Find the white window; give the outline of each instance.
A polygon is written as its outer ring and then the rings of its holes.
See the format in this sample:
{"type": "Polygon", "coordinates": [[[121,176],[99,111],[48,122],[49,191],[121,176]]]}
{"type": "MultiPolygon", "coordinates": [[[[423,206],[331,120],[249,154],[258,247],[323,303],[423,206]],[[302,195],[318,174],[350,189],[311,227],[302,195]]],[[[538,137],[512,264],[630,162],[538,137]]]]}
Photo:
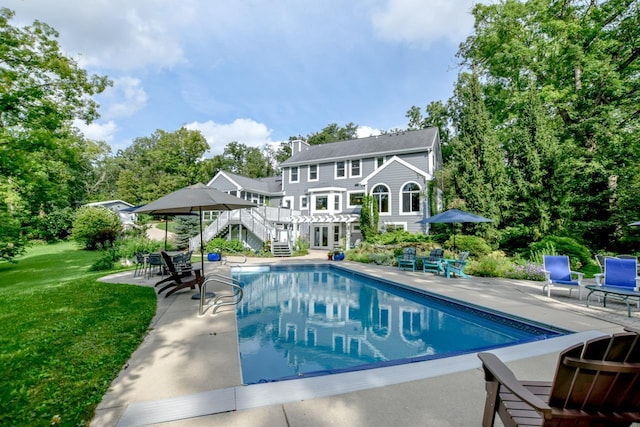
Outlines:
{"type": "Polygon", "coordinates": [[[345,161],[337,161],[335,164],[335,178],[337,179],[346,178],[346,176],[345,161]]]}
{"type": "Polygon", "coordinates": [[[396,222],[385,222],[384,225],[384,230],[388,232],[390,232],[402,230],[406,231],[407,230],[406,226],[407,224],[406,223],[396,222]]]}
{"type": "Polygon", "coordinates": [[[318,165],[309,165],[308,170],[308,181],[318,181],[319,178],[318,173],[318,165]]]}
{"type": "Polygon", "coordinates": [[[300,208],[303,210],[308,210],[308,197],[306,196],[301,196],[300,199],[300,208]]]}
{"type": "Polygon", "coordinates": [[[293,183],[299,182],[299,170],[297,166],[295,166],[290,168],[290,182],[293,183]]]}
{"type": "Polygon", "coordinates": [[[355,192],[349,192],[348,195],[348,207],[354,207],[361,206],[362,204],[362,200],[364,195],[364,191],[359,191],[355,192]]]}
{"type": "Polygon", "coordinates": [[[342,195],[340,194],[335,194],[334,197],[334,212],[341,212],[342,199],[342,195]]]}
{"type": "Polygon", "coordinates": [[[324,195],[326,196],[315,196],[315,210],[318,211],[324,211],[328,210],[328,196],[324,195]]]}
{"type": "Polygon", "coordinates": [[[419,185],[413,182],[409,182],[402,187],[401,194],[401,213],[420,213],[420,189],[419,185]]]}
{"type": "Polygon", "coordinates": [[[281,207],[291,209],[293,209],[293,206],[294,200],[292,196],[287,196],[282,199],[282,202],[281,207]]]}
{"type": "Polygon", "coordinates": [[[385,157],[376,157],[375,165],[376,169],[380,167],[384,164],[385,160],[385,157]]]}
{"type": "Polygon", "coordinates": [[[390,202],[390,194],[389,190],[387,186],[382,184],[378,184],[380,185],[375,186],[372,191],[372,195],[376,198],[378,206],[379,213],[384,214],[388,214],[391,212],[390,207],[391,203],[390,202]]]}
{"type": "Polygon", "coordinates": [[[361,175],[361,162],[360,158],[355,160],[351,160],[350,176],[353,177],[360,177],[361,175]]]}

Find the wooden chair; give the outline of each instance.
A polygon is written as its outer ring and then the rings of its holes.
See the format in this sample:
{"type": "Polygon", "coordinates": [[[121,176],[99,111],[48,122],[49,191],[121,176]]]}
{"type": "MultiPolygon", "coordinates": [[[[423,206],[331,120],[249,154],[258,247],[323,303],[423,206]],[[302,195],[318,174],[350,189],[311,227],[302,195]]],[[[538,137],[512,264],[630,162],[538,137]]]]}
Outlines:
{"type": "Polygon", "coordinates": [[[468,251],[460,252],[458,259],[453,260],[449,259],[443,260],[444,274],[446,278],[450,278],[452,274],[464,278],[469,278],[464,272],[464,271],[469,253],[468,251]]]}
{"type": "Polygon", "coordinates": [[[432,249],[428,257],[422,257],[423,272],[433,272],[437,274],[444,271],[443,263],[442,262],[444,255],[444,250],[440,248],[432,249]]]}
{"type": "Polygon", "coordinates": [[[156,283],[155,286],[165,283],[168,283],[157,292],[160,294],[167,289],[172,288],[164,297],[168,297],[177,291],[186,288],[195,289],[196,284],[199,288],[202,284],[202,279],[200,269],[186,269],[178,270],[175,265],[171,256],[166,251],[160,251],[160,255],[169,274],[169,277],[156,283]],[[192,271],[195,272],[195,278],[191,278],[192,271]]]}
{"type": "Polygon", "coordinates": [[[483,427],[493,426],[497,413],[505,427],[526,426],[560,427],[565,426],[628,426],[640,420],[640,337],[637,330],[627,329],[628,333],[623,333],[601,337],[568,348],[560,354],[554,380],[550,382],[536,381],[519,381],[511,370],[492,353],[479,353],[478,357],[482,360],[487,392],[482,423],[483,427]]]}
{"type": "Polygon", "coordinates": [[[403,254],[397,257],[398,269],[402,270],[406,269],[410,269],[415,272],[416,268],[416,247],[405,247],[403,250],[403,254]]]}

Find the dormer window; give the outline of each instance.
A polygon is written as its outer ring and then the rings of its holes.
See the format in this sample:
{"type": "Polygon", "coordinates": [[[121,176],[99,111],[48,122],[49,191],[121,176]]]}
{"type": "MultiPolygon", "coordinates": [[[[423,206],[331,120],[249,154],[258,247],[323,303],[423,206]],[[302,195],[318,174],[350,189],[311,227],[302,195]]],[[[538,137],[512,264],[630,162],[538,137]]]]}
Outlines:
{"type": "Polygon", "coordinates": [[[345,161],[337,161],[335,164],[335,175],[336,179],[342,178],[346,178],[346,174],[345,161]]]}

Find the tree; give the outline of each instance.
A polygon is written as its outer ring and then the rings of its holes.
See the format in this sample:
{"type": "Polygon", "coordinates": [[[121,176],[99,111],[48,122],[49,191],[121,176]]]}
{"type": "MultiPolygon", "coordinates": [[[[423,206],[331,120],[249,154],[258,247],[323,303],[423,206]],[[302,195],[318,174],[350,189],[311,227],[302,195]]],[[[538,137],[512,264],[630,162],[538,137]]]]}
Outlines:
{"type": "Polygon", "coordinates": [[[334,123],[328,125],[320,131],[307,136],[306,141],[311,145],[318,145],[333,142],[349,140],[357,138],[357,133],[358,125],[351,122],[343,127],[341,127],[334,123]]]}
{"type": "Polygon", "coordinates": [[[0,236],[0,258],[10,258],[21,252],[27,236],[38,224],[38,219],[42,214],[58,208],[78,205],[85,198],[84,177],[91,165],[84,154],[87,142],[71,128],[72,120],[78,119],[90,122],[98,116],[97,105],[90,96],[103,91],[110,83],[106,77],[91,75],[79,68],[74,60],[63,55],[56,40],[58,33],[46,24],[36,21],[32,25],[20,28],[12,26],[10,22],[14,15],[9,9],[0,8],[0,201],[0,217],[11,217],[11,221],[2,221],[0,236]]]}
{"type": "Polygon", "coordinates": [[[558,190],[567,196],[570,208],[549,219],[565,233],[580,236],[598,248],[610,248],[617,243],[611,238],[621,227],[637,206],[619,203],[628,182],[620,182],[619,177],[633,177],[629,167],[638,159],[640,130],[637,125],[640,112],[638,97],[640,90],[640,51],[637,47],[640,36],[640,2],[629,0],[581,1],[576,0],[505,0],[489,5],[478,4],[474,7],[475,33],[462,45],[458,55],[465,65],[474,66],[485,82],[486,105],[498,129],[505,129],[512,125],[510,114],[532,85],[550,120],[560,120],[562,124],[555,132],[566,174],[558,190]]]}
{"type": "Polygon", "coordinates": [[[504,160],[504,153],[491,123],[489,115],[486,109],[479,79],[475,73],[463,74],[459,77],[455,91],[455,115],[453,119],[456,134],[452,141],[452,156],[448,167],[453,169],[452,177],[453,185],[449,195],[450,200],[457,198],[464,200],[466,208],[474,213],[498,220],[489,226],[485,225],[483,229],[495,227],[500,223],[508,204],[508,185],[504,160]]]}
{"type": "Polygon", "coordinates": [[[360,230],[365,241],[369,241],[377,234],[379,217],[377,199],[371,195],[364,195],[362,199],[362,205],[360,215],[360,230]]]}
{"type": "Polygon", "coordinates": [[[109,209],[103,207],[83,206],[76,211],[73,223],[72,238],[86,248],[93,250],[112,246],[124,229],[117,214],[109,209]]]}

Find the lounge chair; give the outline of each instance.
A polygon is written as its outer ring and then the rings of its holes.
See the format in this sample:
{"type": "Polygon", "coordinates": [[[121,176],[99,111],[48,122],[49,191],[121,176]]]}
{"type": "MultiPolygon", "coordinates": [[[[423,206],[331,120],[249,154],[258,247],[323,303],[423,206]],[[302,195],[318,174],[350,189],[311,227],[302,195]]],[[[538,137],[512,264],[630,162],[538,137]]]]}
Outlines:
{"type": "Polygon", "coordinates": [[[443,262],[444,250],[440,248],[432,249],[429,256],[422,258],[423,273],[428,271],[436,273],[437,275],[441,272],[444,272],[443,262]]]}
{"type": "Polygon", "coordinates": [[[585,288],[589,290],[586,304],[588,308],[590,296],[594,294],[597,296],[603,295],[603,304],[606,308],[607,297],[610,296],[620,300],[626,304],[629,318],[631,316],[630,305],[630,300],[635,300],[639,309],[640,307],[640,278],[637,274],[637,262],[635,258],[623,259],[609,257],[605,259],[604,275],[597,279],[597,285],[589,285],[585,288]]]}
{"type": "Polygon", "coordinates": [[[444,259],[443,262],[444,276],[450,279],[451,275],[458,276],[464,278],[469,278],[469,276],[464,273],[464,269],[466,265],[469,254],[468,251],[464,251],[459,254],[458,259],[444,259]]]}
{"type": "Polygon", "coordinates": [[[544,255],[543,258],[545,281],[542,290],[544,294],[546,289],[547,297],[550,297],[551,287],[554,286],[563,286],[569,288],[569,294],[570,296],[573,289],[578,289],[579,297],[580,301],[582,298],[582,285],[583,273],[570,270],[569,257],[564,255],[544,255]]]}
{"type": "Polygon", "coordinates": [[[199,269],[186,269],[178,270],[175,265],[171,256],[166,251],[161,251],[160,254],[164,263],[165,267],[168,271],[169,277],[155,284],[155,286],[165,283],[168,283],[157,292],[160,294],[167,289],[172,288],[165,296],[166,298],[179,290],[186,288],[195,289],[196,286],[201,286],[202,282],[201,273],[199,269]],[[192,271],[195,272],[195,278],[191,278],[192,271]]]}
{"type": "Polygon", "coordinates": [[[407,269],[411,269],[412,271],[416,270],[416,247],[405,247],[403,250],[403,254],[397,257],[398,269],[403,270],[407,269]]]}
{"type": "Polygon", "coordinates": [[[571,347],[560,353],[553,382],[518,380],[510,369],[494,354],[485,352],[477,354],[482,361],[487,393],[482,423],[483,427],[493,426],[497,413],[505,427],[516,426],[628,426],[640,419],[640,337],[636,331],[604,336],[571,347]]]}

